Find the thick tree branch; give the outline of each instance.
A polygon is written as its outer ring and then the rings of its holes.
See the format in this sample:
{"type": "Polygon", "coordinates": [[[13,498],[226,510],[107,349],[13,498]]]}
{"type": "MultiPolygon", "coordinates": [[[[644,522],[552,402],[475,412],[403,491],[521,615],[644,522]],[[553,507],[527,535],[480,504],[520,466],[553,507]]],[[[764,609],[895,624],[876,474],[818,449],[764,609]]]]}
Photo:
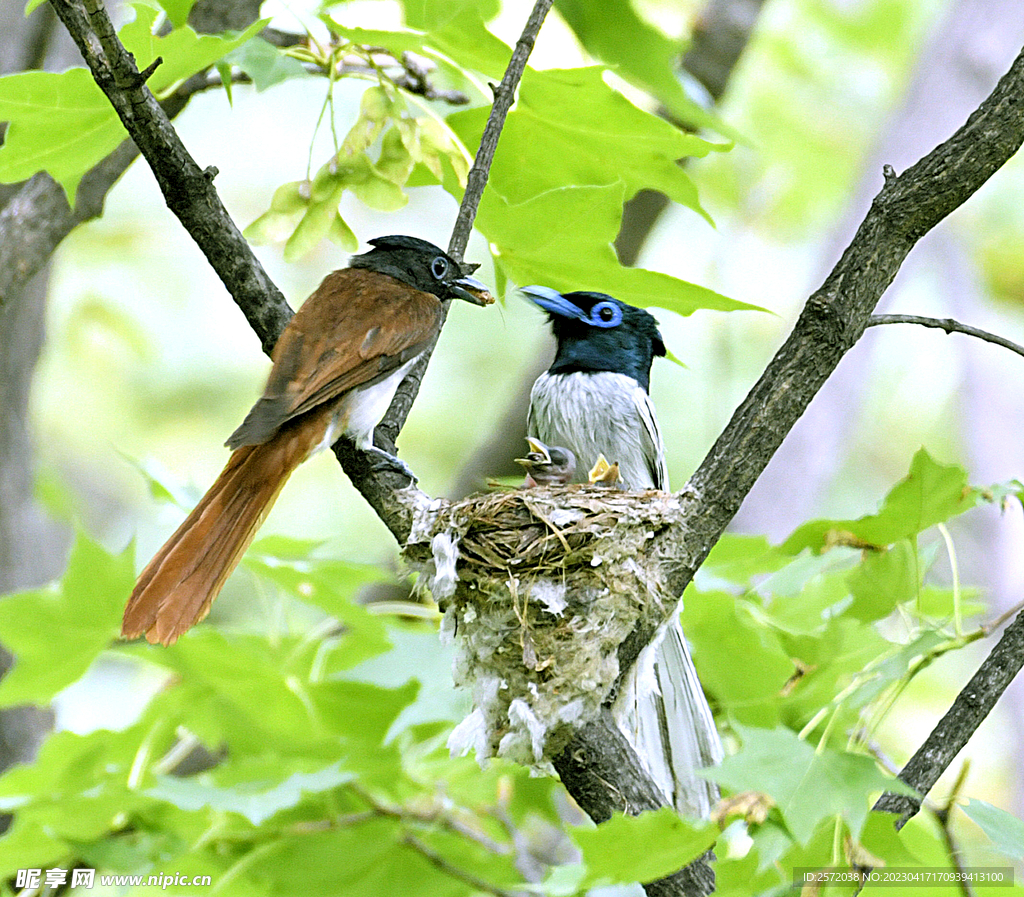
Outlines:
{"type": "MultiPolygon", "coordinates": [[[[792,332],[736,412],[683,491],[694,501],[693,525],[671,552],[677,560],[674,584],[679,595],[720,536],[775,451],[832,371],[868,325],[870,314],[914,244],[947,215],[966,201],[1016,152],[1024,140],[1024,53],[1020,54],[990,95],[953,136],[899,176],[887,167],[884,186],[842,257],[820,288],[809,299],[792,332]]],[[[671,535],[663,540],[670,547],[671,535]]]]}
{"type": "MultiPolygon", "coordinates": [[[[663,794],[638,763],[634,750],[619,729],[608,708],[603,708],[600,715],[580,728],[568,745],[554,761],[554,765],[564,786],[595,823],[603,822],[615,815],[625,813],[634,815],[668,805],[663,794]],[[609,782],[614,782],[614,789],[609,789],[609,782]]],[[[711,894],[714,889],[715,876],[705,855],[672,875],[643,885],[648,897],[686,897],[711,894]]]]}
{"type": "MultiPolygon", "coordinates": [[[[85,174],[77,188],[74,209],[69,205],[63,188],[45,172],[39,172],[19,187],[17,191],[0,213],[0,306],[19,293],[23,286],[42,269],[62,240],[78,225],[101,215],[107,194],[140,152],[132,140],[126,140],[85,174]]],[[[161,104],[168,117],[172,118],[180,112],[195,93],[213,86],[199,76],[189,80],[161,104]]]]}
{"type": "Polygon", "coordinates": [[[914,315],[896,314],[885,314],[883,315],[873,315],[869,318],[867,326],[875,326],[893,324],[914,324],[943,330],[948,334],[956,332],[975,337],[980,339],[1008,349],[1024,357],[1024,347],[1005,338],[1000,336],[969,325],[962,324],[951,318],[941,319],[914,315]]]}
{"type": "Polygon", "coordinates": [[[216,169],[202,170],[181,143],[166,113],[146,86],[131,55],[123,48],[100,1],[90,0],[85,9],[73,0],[51,0],[52,6],[73,37],[100,88],[104,91],[125,127],[151,167],[167,203],[205,255],[253,327],[265,351],[269,352],[292,312],[283,296],[263,269],[223,205],[212,182],[216,169]]]}

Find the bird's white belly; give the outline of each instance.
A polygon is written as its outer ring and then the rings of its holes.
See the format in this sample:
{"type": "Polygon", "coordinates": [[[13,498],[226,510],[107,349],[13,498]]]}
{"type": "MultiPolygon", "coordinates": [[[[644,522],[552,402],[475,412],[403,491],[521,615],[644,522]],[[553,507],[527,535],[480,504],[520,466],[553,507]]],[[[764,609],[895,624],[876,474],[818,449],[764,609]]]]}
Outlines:
{"type": "Polygon", "coordinates": [[[343,434],[349,436],[359,448],[365,451],[372,447],[374,429],[386,413],[402,380],[415,361],[414,357],[384,379],[370,386],[354,389],[344,396],[318,450],[329,448],[343,434]]]}

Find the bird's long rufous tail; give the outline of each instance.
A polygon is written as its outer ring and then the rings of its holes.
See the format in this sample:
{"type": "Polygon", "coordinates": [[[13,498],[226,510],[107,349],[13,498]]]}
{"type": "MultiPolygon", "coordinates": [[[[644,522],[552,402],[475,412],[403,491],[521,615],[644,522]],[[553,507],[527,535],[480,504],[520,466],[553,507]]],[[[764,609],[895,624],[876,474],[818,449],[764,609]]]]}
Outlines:
{"type": "Polygon", "coordinates": [[[125,609],[121,634],[130,639],[144,634],[150,642],[168,645],[207,615],[213,601],[250,544],[292,471],[310,454],[309,439],[286,427],[265,444],[241,446],[232,453],[224,470],[188,516],[141,573],[125,609]]]}

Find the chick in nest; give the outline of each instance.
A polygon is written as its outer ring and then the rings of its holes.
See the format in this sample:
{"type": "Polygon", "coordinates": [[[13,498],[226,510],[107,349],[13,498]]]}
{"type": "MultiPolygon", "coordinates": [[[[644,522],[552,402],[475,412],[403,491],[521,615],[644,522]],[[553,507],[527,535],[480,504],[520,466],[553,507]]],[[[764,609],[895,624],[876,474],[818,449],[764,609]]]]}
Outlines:
{"type": "Polygon", "coordinates": [[[618,462],[609,464],[602,452],[588,474],[588,480],[590,484],[600,486],[623,489],[620,470],[618,462]]]}
{"type": "Polygon", "coordinates": [[[576,457],[569,449],[558,446],[549,447],[536,438],[528,436],[527,440],[530,450],[526,457],[514,459],[526,470],[525,488],[547,485],[561,485],[571,482],[576,470],[576,457]]]}

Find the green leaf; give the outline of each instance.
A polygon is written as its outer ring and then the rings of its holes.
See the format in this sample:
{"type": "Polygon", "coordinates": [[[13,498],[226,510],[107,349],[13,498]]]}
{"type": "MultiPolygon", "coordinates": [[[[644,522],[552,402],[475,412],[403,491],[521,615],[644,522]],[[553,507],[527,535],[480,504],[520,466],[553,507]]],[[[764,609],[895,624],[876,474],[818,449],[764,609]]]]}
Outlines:
{"type": "MultiPolygon", "coordinates": [[[[47,738],[33,763],[13,767],[0,778],[0,810],[16,812],[19,823],[47,838],[89,841],[108,832],[118,819],[146,800],[129,788],[130,773],[141,741],[153,721],[148,719],[121,732],[98,730],[84,736],[66,732],[53,733],[47,738]]],[[[0,840],[0,857],[4,856],[5,837],[0,840]]]]}
{"type": "Polygon", "coordinates": [[[357,251],[359,247],[359,240],[349,225],[345,222],[340,213],[336,213],[327,234],[327,238],[348,252],[353,253],[357,251]]]}
{"type": "Polygon", "coordinates": [[[347,679],[363,681],[390,688],[396,688],[411,680],[418,682],[419,688],[415,702],[404,708],[394,724],[390,734],[408,727],[434,721],[456,722],[464,718],[471,710],[469,695],[463,690],[454,689],[451,673],[455,645],[441,646],[436,631],[397,625],[388,628],[388,637],[393,645],[391,650],[367,660],[345,674],[347,679]]]}
{"type": "MultiPolygon", "coordinates": [[[[325,199],[311,201],[295,229],[287,239],[284,250],[284,260],[290,262],[298,260],[313,250],[330,229],[345,187],[344,182],[336,181],[333,192],[327,195],[325,199]]],[[[256,222],[249,227],[255,227],[256,222]]]]}
{"type": "Polygon", "coordinates": [[[368,772],[380,765],[381,755],[380,749],[399,714],[415,700],[419,684],[413,680],[397,688],[387,688],[347,679],[335,679],[310,687],[310,697],[327,727],[344,738],[348,749],[344,760],[345,768],[368,772]]]}
{"type": "Polygon", "coordinates": [[[606,186],[568,187],[552,190],[518,205],[512,205],[492,191],[484,191],[476,226],[492,244],[496,263],[511,280],[521,285],[540,283],[561,291],[598,288],[626,302],[643,307],[658,306],[685,315],[701,308],[721,310],[753,309],[757,308],[662,273],[636,268],[624,268],[619,264],[612,245],[620,224],[625,189],[620,182],[606,186]]]}
{"type": "Polygon", "coordinates": [[[190,811],[209,810],[237,813],[258,826],[280,811],[294,807],[301,802],[306,794],[331,790],[352,780],[352,774],[342,771],[338,763],[324,764],[295,757],[287,766],[279,757],[248,757],[235,758],[231,764],[198,778],[158,775],[156,785],[146,791],[147,796],[172,803],[179,808],[190,811]]]}
{"type": "Polygon", "coordinates": [[[426,31],[432,31],[450,24],[455,20],[470,14],[486,21],[494,17],[500,9],[499,0],[401,0],[405,13],[405,21],[411,27],[426,31]]]}
{"type": "Polygon", "coordinates": [[[781,545],[781,550],[795,555],[806,547],[820,551],[837,543],[879,547],[893,544],[901,539],[909,538],[938,523],[943,522],[974,507],[981,498],[980,493],[968,485],[966,473],[959,465],[940,465],[923,448],[914,455],[909,475],[891,490],[878,513],[853,520],[816,520],[800,527],[781,545]]]}
{"type": "Polygon", "coordinates": [[[694,648],[694,660],[698,667],[701,682],[715,697],[718,704],[735,720],[749,725],[774,726],[779,720],[778,699],[786,683],[795,671],[793,662],[782,648],[777,635],[752,615],[748,602],[724,592],[696,592],[691,590],[686,593],[682,617],[685,631],[694,648]],[[721,663],[720,657],[743,657],[743,664],[721,663]]]}
{"type": "Polygon", "coordinates": [[[680,68],[684,42],[670,38],[638,16],[631,0],[604,0],[600,4],[584,0],[557,0],[555,6],[591,55],[615,67],[618,74],[635,85],[651,93],[677,118],[691,125],[713,128],[723,134],[732,133],[715,116],[696,104],[688,97],[676,72],[680,68]]]}
{"type": "Polygon", "coordinates": [[[706,822],[695,822],[683,819],[670,807],[643,813],[638,816],[618,815],[595,827],[577,827],[572,830],[573,838],[581,849],[587,870],[580,889],[615,883],[646,882],[671,874],[698,857],[716,841],[720,833],[716,825],[706,822]]]}
{"type": "MultiPolygon", "coordinates": [[[[832,707],[835,696],[845,689],[876,660],[892,649],[892,645],[877,632],[874,626],[841,616],[831,620],[821,633],[807,637],[782,635],[781,640],[787,653],[801,662],[805,672],[782,700],[783,719],[793,728],[801,728],[824,707],[832,707]]],[[[835,727],[855,724],[860,703],[866,703],[866,697],[859,701],[850,695],[844,703],[835,727]]]]}
{"type": "MultiPolygon", "coordinates": [[[[945,589],[932,586],[926,586],[921,589],[913,606],[913,610],[921,617],[939,621],[947,621],[954,616],[954,593],[952,589],[945,589]]],[[[961,610],[965,617],[985,613],[989,608],[988,603],[982,599],[979,589],[966,589],[961,586],[960,595],[961,610]]]]}
{"type": "Polygon", "coordinates": [[[821,635],[848,599],[847,571],[825,571],[810,576],[795,589],[789,589],[809,569],[822,568],[831,563],[832,558],[803,555],[795,559],[794,563],[760,586],[772,599],[767,606],[767,615],[773,625],[785,633],[793,635],[821,635]]]}
{"type": "MultiPolygon", "coordinates": [[[[72,205],[82,175],[119,145],[127,136],[118,118],[87,70],[78,68],[61,73],[27,72],[0,78],[0,118],[10,122],[0,154],[0,182],[13,183],[27,178],[44,169],[62,185],[72,205]]],[[[164,60],[147,83],[155,95],[168,90],[183,79],[207,67],[249,39],[267,23],[261,20],[236,37],[197,36],[189,27],[176,29],[162,38],[151,34],[158,11],[141,5],[136,8],[136,19],[122,27],[119,34],[127,49],[135,55],[140,70],[160,55],[164,60]]]]}
{"type": "Polygon", "coordinates": [[[905,645],[890,647],[888,655],[880,654],[865,666],[861,684],[848,696],[846,704],[852,709],[862,707],[874,700],[888,687],[906,676],[910,666],[948,640],[941,633],[933,631],[924,631],[905,645]]]}
{"type": "Polygon", "coordinates": [[[738,584],[748,584],[755,576],[774,572],[789,563],[790,559],[776,551],[769,543],[766,537],[760,536],[727,533],[714,545],[697,576],[709,573],[728,582],[738,584]]]}
{"type": "Polygon", "coordinates": [[[260,577],[275,583],[295,598],[315,605],[345,624],[344,631],[337,637],[325,638],[320,662],[324,674],[347,669],[388,650],[390,645],[383,620],[352,600],[357,588],[387,578],[386,574],[377,567],[338,560],[309,557],[291,563],[259,555],[267,547],[258,544],[255,551],[251,549],[242,563],[260,577]]]}
{"type": "Polygon", "coordinates": [[[847,580],[854,600],[847,613],[860,620],[869,621],[881,619],[889,615],[898,605],[915,597],[921,584],[922,571],[915,544],[909,539],[902,539],[887,550],[868,552],[847,580]]]}
{"type": "Polygon", "coordinates": [[[125,140],[123,128],[106,98],[95,84],[89,72],[79,67],[59,74],[44,72],[25,72],[0,78],[0,119],[10,121],[0,153],[0,182],[13,183],[26,179],[44,169],[63,186],[71,203],[83,174],[125,140]]]}
{"type": "Polygon", "coordinates": [[[719,767],[702,771],[705,776],[718,782],[734,792],[759,791],[772,796],[789,829],[800,844],[807,844],[821,820],[839,814],[846,822],[854,838],[858,838],[869,813],[871,797],[884,790],[907,791],[900,782],[883,774],[872,759],[862,755],[843,753],[827,748],[817,751],[787,728],[757,729],[740,725],[736,727],[744,746],[740,752],[725,759],[719,767]]]}
{"type": "Polygon", "coordinates": [[[430,30],[427,44],[424,48],[425,54],[437,59],[437,54],[429,52],[433,47],[462,67],[477,71],[496,81],[500,81],[511,57],[511,48],[487,29],[484,22],[489,17],[471,9],[466,9],[439,27],[435,24],[430,30]]]}
{"type": "Polygon", "coordinates": [[[437,868],[421,855],[403,844],[402,821],[394,819],[374,819],[367,822],[326,831],[286,835],[269,843],[249,861],[247,873],[264,885],[267,894],[309,894],[342,895],[346,897],[378,897],[383,894],[412,895],[419,897],[464,897],[468,892],[465,884],[437,868]]]}
{"type": "Polygon", "coordinates": [[[310,665],[317,646],[293,637],[280,639],[273,644],[258,636],[233,635],[229,638],[212,627],[192,629],[169,650],[133,645],[124,650],[178,672],[180,681],[174,697],[189,709],[190,729],[206,744],[226,743],[241,754],[278,751],[281,755],[327,756],[336,751],[337,737],[316,713],[310,697],[310,665]]]}
{"type": "Polygon", "coordinates": [[[72,549],[66,572],[58,586],[16,594],[4,599],[0,627],[0,641],[15,657],[14,667],[0,682],[0,707],[24,704],[46,704],[60,691],[81,677],[97,657],[118,635],[124,603],[134,585],[134,568],[131,547],[114,556],[80,532],[72,549]],[[59,651],[53,647],[56,633],[60,640],[59,651]]]}
{"type": "Polygon", "coordinates": [[[188,16],[196,0],[159,0],[160,5],[166,13],[169,19],[175,28],[179,28],[187,24],[188,16]]]}
{"type": "Polygon", "coordinates": [[[265,245],[288,240],[294,232],[301,214],[291,212],[285,213],[269,210],[244,228],[243,235],[248,241],[256,245],[265,245]]]}
{"type": "Polygon", "coordinates": [[[156,10],[141,4],[135,4],[136,19],[122,26],[118,33],[123,44],[135,57],[138,68],[142,70],[159,56],[164,60],[146,83],[149,88],[158,98],[188,77],[207,68],[246,42],[264,28],[269,20],[259,20],[235,36],[199,35],[189,27],[179,27],[165,35],[157,36],[153,32],[157,16],[156,10]]]}
{"type": "MultiPolygon", "coordinates": [[[[677,161],[684,157],[702,157],[714,149],[725,149],[679,129],[660,118],[638,108],[605,82],[605,71],[600,67],[526,72],[521,85],[518,102],[508,116],[501,138],[501,152],[495,155],[488,186],[514,205],[548,191],[568,185],[605,185],[622,179],[627,200],[643,188],[655,189],[705,216],[692,181],[677,161]]],[[[449,122],[467,145],[474,145],[482,131],[486,108],[450,115],[449,122]]]]}
{"type": "Polygon", "coordinates": [[[982,829],[998,850],[1012,859],[1024,861],[1024,821],[1009,813],[984,801],[971,798],[963,808],[964,812],[982,829]]]}
{"type": "Polygon", "coordinates": [[[255,37],[226,56],[224,61],[237,67],[251,78],[257,92],[261,92],[273,86],[293,78],[312,77],[298,60],[285,54],[278,48],[259,37],[255,37]]]}

